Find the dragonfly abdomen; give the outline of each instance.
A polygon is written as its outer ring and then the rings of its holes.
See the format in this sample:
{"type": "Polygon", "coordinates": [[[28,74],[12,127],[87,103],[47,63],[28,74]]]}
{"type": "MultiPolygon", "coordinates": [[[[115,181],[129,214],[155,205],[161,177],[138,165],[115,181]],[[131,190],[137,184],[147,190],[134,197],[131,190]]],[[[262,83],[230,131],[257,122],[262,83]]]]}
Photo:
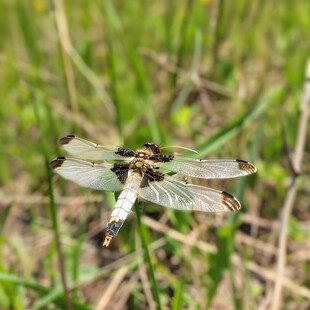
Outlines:
{"type": "Polygon", "coordinates": [[[140,186],[141,180],[141,175],[137,173],[133,172],[128,178],[124,186],[123,190],[120,194],[116,203],[108,224],[106,235],[103,245],[108,246],[110,242],[118,233],[122,225],[126,219],[132,208],[137,198],[140,186]]]}

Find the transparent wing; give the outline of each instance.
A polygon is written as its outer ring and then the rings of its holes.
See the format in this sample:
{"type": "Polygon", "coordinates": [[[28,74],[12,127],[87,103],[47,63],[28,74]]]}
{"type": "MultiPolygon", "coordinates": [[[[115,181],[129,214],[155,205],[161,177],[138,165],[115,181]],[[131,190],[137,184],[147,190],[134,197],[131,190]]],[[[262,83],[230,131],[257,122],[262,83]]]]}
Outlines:
{"type": "Polygon", "coordinates": [[[178,181],[166,175],[163,181],[159,181],[149,182],[148,186],[141,188],[139,195],[140,198],[153,203],[167,207],[182,210],[197,210],[207,212],[231,212],[239,210],[241,206],[238,200],[228,193],[200,186],[190,185],[184,182],[178,181]]]}
{"type": "Polygon", "coordinates": [[[250,163],[242,160],[202,160],[176,156],[172,161],[165,162],[160,164],[160,167],[167,169],[171,171],[192,177],[199,178],[209,179],[228,178],[232,178],[251,174],[256,172],[256,167],[250,163]]]}
{"type": "Polygon", "coordinates": [[[116,173],[111,170],[113,168],[113,164],[103,163],[105,164],[93,164],[85,161],[74,159],[67,158],[63,157],[59,157],[50,163],[51,167],[57,174],[82,186],[85,187],[97,190],[116,191],[122,191],[123,186],[116,173]]]}
{"type": "Polygon", "coordinates": [[[116,147],[110,146],[102,146],[92,142],[70,135],[60,139],[59,141],[63,148],[69,153],[75,157],[82,159],[97,160],[129,160],[131,151],[128,150],[127,155],[126,157],[126,149],[121,149],[123,155],[117,154],[120,149],[116,147]]]}

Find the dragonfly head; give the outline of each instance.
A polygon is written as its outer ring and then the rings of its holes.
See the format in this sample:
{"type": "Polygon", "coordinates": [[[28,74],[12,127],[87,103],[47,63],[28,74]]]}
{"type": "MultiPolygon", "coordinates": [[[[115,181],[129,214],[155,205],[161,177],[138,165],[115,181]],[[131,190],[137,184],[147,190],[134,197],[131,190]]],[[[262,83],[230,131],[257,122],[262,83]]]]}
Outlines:
{"type": "Polygon", "coordinates": [[[159,146],[160,145],[158,145],[154,143],[144,143],[142,147],[137,150],[138,153],[143,153],[147,155],[161,154],[161,150],[159,146]]]}

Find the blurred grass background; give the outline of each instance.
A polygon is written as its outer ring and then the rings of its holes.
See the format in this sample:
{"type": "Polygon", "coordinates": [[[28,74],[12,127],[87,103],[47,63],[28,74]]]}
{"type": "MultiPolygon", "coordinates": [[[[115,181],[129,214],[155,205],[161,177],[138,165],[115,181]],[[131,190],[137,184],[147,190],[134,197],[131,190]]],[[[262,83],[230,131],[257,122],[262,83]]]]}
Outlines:
{"type": "MultiPolygon", "coordinates": [[[[125,1],[1,0],[0,5],[0,187],[1,234],[0,277],[0,309],[271,309],[274,285],[278,278],[276,271],[282,208],[292,174],[288,160],[289,150],[294,150],[301,108],[305,68],[309,53],[310,1],[244,1],[212,0],[125,1]],[[227,182],[212,182],[212,186],[234,193],[242,203],[242,211],[229,216],[216,214],[184,213],[147,205],[138,223],[135,214],[128,218],[118,236],[107,249],[101,247],[103,232],[115,201],[113,193],[92,192],[58,178],[52,178],[47,163],[58,155],[65,155],[58,145],[58,139],[68,134],[74,134],[97,143],[135,148],[148,140],[163,145],[177,145],[194,148],[205,158],[241,158],[252,162],[259,168],[256,175],[227,182]],[[147,244],[144,250],[149,259],[144,264],[142,247],[147,244]]],[[[310,309],[310,210],[309,143],[306,147],[302,173],[296,181],[297,193],[292,213],[286,226],[288,234],[286,263],[280,309],[310,309]]]]}

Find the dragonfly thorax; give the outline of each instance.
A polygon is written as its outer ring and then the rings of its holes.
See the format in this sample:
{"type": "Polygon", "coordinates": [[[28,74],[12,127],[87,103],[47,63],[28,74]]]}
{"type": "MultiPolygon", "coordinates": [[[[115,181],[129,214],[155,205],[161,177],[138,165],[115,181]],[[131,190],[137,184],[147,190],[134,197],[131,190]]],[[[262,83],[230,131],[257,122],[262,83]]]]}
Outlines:
{"type": "Polygon", "coordinates": [[[143,158],[134,158],[130,163],[130,169],[136,170],[140,172],[145,172],[147,169],[152,168],[150,164],[148,164],[146,160],[143,158]]]}

